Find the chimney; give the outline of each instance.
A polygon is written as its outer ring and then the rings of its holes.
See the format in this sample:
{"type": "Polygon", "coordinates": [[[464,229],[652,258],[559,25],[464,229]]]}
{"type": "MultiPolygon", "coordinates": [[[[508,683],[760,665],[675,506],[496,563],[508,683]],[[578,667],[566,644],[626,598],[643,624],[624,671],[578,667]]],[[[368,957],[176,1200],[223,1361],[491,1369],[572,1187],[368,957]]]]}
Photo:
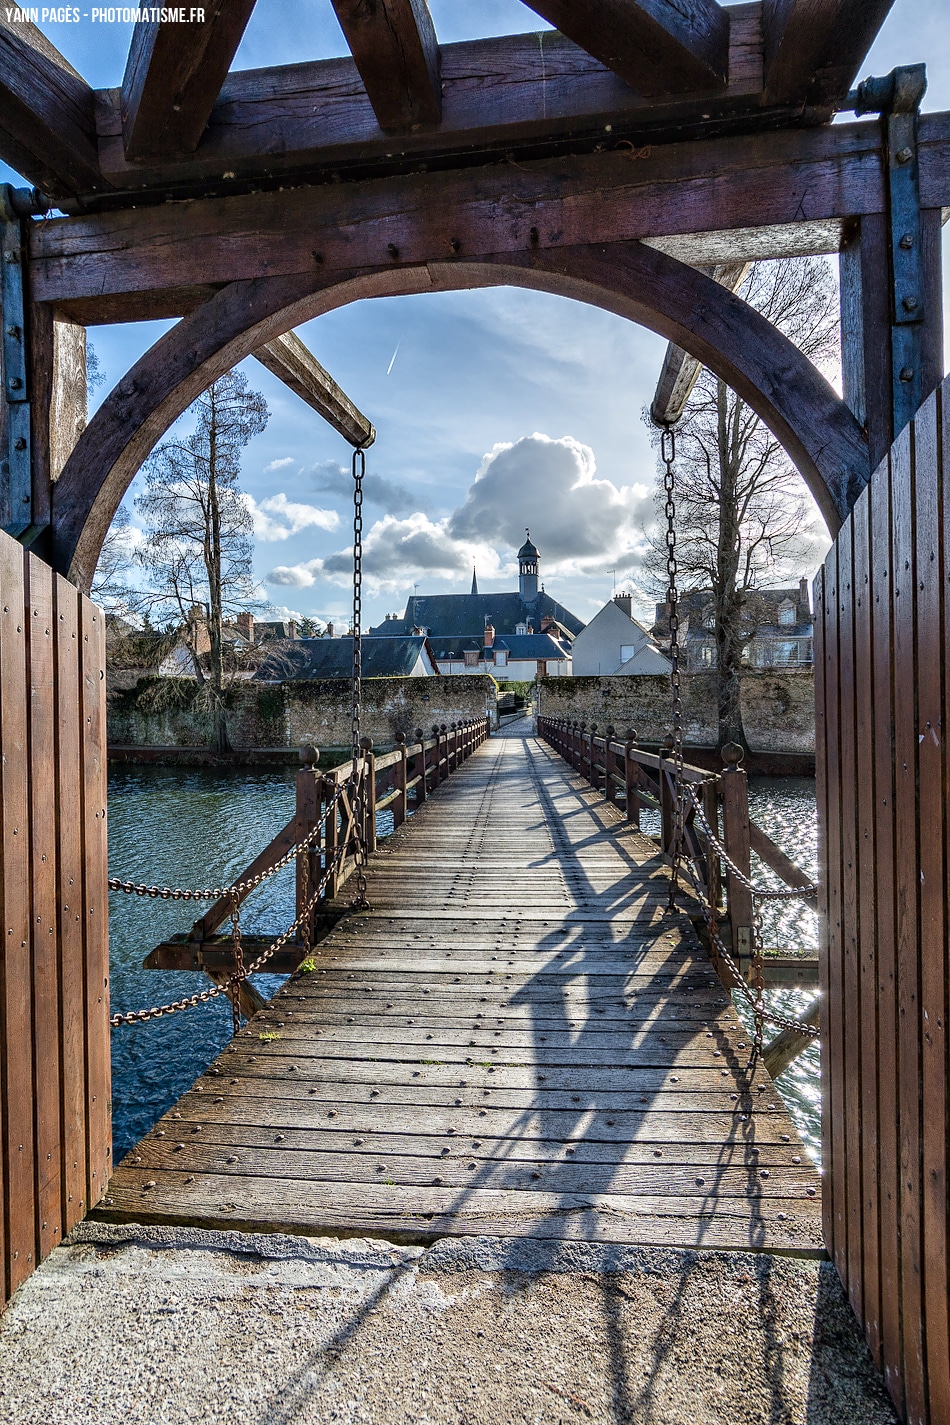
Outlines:
{"type": "Polygon", "coordinates": [[[254,617],[252,613],[248,612],[243,612],[238,614],[236,624],[238,630],[249,642],[253,644],[255,640],[254,617]]]}
{"type": "Polygon", "coordinates": [[[484,630],[484,637],[483,641],[485,649],[493,646],[495,634],[495,628],[490,622],[486,622],[484,630]]]}
{"type": "Polygon", "coordinates": [[[630,618],[632,618],[632,596],[628,593],[618,593],[613,596],[613,602],[630,618]]]}
{"type": "Polygon", "coordinates": [[[808,581],[805,577],[801,577],[799,587],[799,597],[800,601],[806,608],[810,608],[809,591],[808,581]]]}
{"type": "Polygon", "coordinates": [[[542,633],[547,632],[556,628],[556,620],[550,615],[544,615],[541,620],[540,629],[542,633]]]}
{"type": "Polygon", "coordinates": [[[331,638],[331,639],[335,637],[334,623],[328,621],[327,628],[327,637],[331,638]]]}
{"type": "Polygon", "coordinates": [[[297,636],[296,620],[289,620],[289,638],[292,640],[296,640],[297,636]]]}
{"type": "Polygon", "coordinates": [[[529,622],[527,624],[527,631],[528,635],[533,635],[534,631],[533,623],[529,622]]]}

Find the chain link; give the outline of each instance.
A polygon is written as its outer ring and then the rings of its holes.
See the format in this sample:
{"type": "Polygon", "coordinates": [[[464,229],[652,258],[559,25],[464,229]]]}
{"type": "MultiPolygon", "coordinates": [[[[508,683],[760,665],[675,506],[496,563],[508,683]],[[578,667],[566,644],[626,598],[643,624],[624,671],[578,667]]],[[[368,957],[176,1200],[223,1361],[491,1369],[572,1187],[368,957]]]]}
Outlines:
{"type": "Polygon", "coordinates": [[[351,802],[354,824],[356,893],[351,904],[357,909],[368,909],[366,873],[365,803],[364,792],[368,762],[365,762],[361,736],[362,656],[362,587],[363,481],[365,474],[365,450],[358,446],[353,453],[352,466],[353,482],[353,653],[351,699],[352,766],[351,781],[351,802]]]}
{"type": "Polygon", "coordinates": [[[818,888],[813,882],[803,887],[788,887],[780,889],[761,887],[756,884],[740,870],[710,826],[703,807],[692,786],[687,786],[687,794],[693,805],[695,813],[706,838],[714,848],[732,875],[755,896],[762,900],[801,899],[813,899],[818,893],[818,888]]]}
{"type": "Polygon", "coordinates": [[[223,887],[197,889],[149,885],[113,878],[108,879],[108,889],[142,897],[181,901],[218,900],[236,893],[243,899],[252,891],[292,862],[300,854],[317,840],[330,813],[335,807],[342,792],[338,789],[335,795],[311,830],[303,840],[295,844],[274,864],[254,877],[223,887]]]}
{"type": "Polygon", "coordinates": [[[240,1002],[241,988],[246,975],[244,964],[240,919],[240,898],[236,892],[231,895],[231,908],[230,913],[232,946],[234,958],[234,969],[230,979],[233,1035],[236,1036],[241,1026],[241,1007],[240,1002]]]}
{"type": "Polygon", "coordinates": [[[665,425],[661,435],[661,458],[664,464],[664,478],[668,586],[666,592],[670,635],[669,652],[671,665],[670,678],[672,701],[671,730],[675,785],[668,910],[673,911],[684,848],[684,813],[683,792],[684,778],[682,696],[681,687],[678,600],[678,567],[676,545],[675,463],[676,457],[675,433],[672,425],[665,425]]]}

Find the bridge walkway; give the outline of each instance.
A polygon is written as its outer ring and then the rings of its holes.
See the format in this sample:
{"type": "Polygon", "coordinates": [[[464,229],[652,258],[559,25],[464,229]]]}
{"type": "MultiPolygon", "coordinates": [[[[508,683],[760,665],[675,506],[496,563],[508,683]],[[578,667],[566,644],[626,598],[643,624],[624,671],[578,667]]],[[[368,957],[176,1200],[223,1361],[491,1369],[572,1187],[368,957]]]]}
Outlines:
{"type": "Polygon", "coordinates": [[[668,874],[652,841],[630,827],[522,723],[485,743],[372,858],[368,910],[345,918],[315,952],[313,971],[299,971],[120,1165],[95,1216],[109,1220],[427,1241],[445,1235],[476,1234],[821,1254],[820,1180],[771,1081],[760,1067],[748,1075],[748,1038],[687,917],[665,914],[668,874]]]}

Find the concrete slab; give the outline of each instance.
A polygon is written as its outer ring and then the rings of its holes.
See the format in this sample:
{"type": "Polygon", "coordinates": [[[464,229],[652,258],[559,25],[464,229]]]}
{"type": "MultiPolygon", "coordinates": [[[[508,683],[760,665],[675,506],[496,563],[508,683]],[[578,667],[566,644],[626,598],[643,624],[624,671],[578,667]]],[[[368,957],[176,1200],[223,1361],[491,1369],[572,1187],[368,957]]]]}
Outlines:
{"type": "Polygon", "coordinates": [[[227,1420],[261,1425],[554,1425],[589,1421],[652,1425],[894,1425],[894,1414],[833,1270],[829,1264],[762,1255],[469,1238],[442,1240],[429,1248],[396,1246],[380,1241],[317,1239],[86,1222],[22,1286],[0,1323],[0,1421],[16,1425],[179,1425],[227,1420]]]}

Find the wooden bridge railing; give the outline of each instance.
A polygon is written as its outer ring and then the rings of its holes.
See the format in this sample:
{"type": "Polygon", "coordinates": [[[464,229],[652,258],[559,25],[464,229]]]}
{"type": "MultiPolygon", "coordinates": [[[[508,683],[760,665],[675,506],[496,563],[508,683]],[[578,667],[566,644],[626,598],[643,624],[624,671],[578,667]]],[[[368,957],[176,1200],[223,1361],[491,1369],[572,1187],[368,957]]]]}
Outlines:
{"type": "MultiPolygon", "coordinates": [[[[750,817],[747,775],[741,765],[741,749],[731,744],[723,749],[724,768],[718,775],[686,763],[682,770],[684,797],[682,810],[684,845],[701,892],[717,912],[717,929],[749,983],[753,975],[753,895],[750,889],[712,847],[690,794],[695,795],[707,825],[740,875],[750,879],[752,851],[789,887],[807,889],[812,882],[750,817]]],[[[671,738],[662,752],[650,752],[638,746],[635,731],[629,730],[621,741],[609,726],[600,735],[596,726],[569,720],[539,717],[537,733],[614,806],[622,807],[626,820],[639,829],[643,805],[660,811],[660,848],[669,857],[674,845],[677,803],[677,781],[671,738]]],[[[806,958],[777,948],[767,951],[763,971],[766,984],[804,985],[818,983],[817,957],[806,958]]],[[[727,984],[734,978],[724,962],[716,966],[727,984]]]]}
{"type": "MultiPolygon", "coordinates": [[[[268,973],[292,973],[337,916],[328,907],[357,869],[360,843],[370,856],[377,848],[377,814],[389,809],[395,830],[404,823],[414,805],[418,808],[487,738],[490,730],[487,717],[433,726],[430,738],[417,728],[411,745],[400,735],[395,749],[380,756],[374,755],[371,738],[363,738],[362,753],[355,767],[352,759],[328,771],[319,770],[319,750],[310,743],[301,748],[302,765],[296,776],[295,814],[236,880],[239,889],[222,894],[194,924],[190,932],[161,943],[145,960],[146,969],[201,970],[220,985],[233,977],[235,963],[232,939],[218,933],[263,877],[274,870],[296,846],[307,845],[307,852],[296,855],[296,917],[304,919],[295,937],[267,959],[268,973]],[[307,909],[316,888],[320,888],[314,904],[307,909]]],[[[264,1002],[246,979],[241,986],[241,1008],[248,1017],[264,1002]]],[[[242,940],[250,955],[268,940],[248,936],[242,940]]]]}

